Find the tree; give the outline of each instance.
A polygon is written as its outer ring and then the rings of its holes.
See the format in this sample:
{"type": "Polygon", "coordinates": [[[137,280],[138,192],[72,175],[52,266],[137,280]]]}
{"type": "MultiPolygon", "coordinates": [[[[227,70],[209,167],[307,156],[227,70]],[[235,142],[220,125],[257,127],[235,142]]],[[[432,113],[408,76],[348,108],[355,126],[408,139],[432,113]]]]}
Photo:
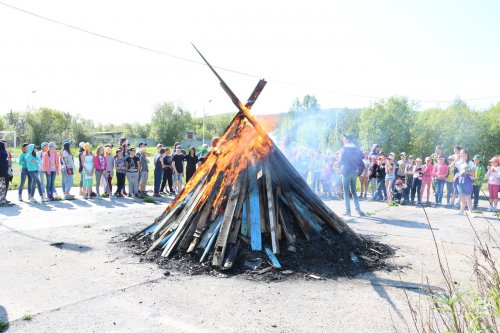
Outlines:
{"type": "Polygon", "coordinates": [[[156,106],[151,119],[151,132],[156,141],[163,143],[165,145],[170,145],[177,141],[180,141],[184,136],[186,130],[191,126],[192,122],[191,114],[183,109],[181,106],[177,106],[169,102],[156,106]]]}
{"type": "Polygon", "coordinates": [[[376,143],[380,145],[387,154],[390,151],[407,151],[410,146],[411,139],[410,134],[410,129],[412,122],[412,117],[415,115],[406,97],[392,97],[387,100],[376,103],[373,107],[363,109],[361,113],[359,125],[361,142],[364,147],[371,147],[371,145],[376,143]]]}
{"type": "Polygon", "coordinates": [[[47,108],[41,108],[36,111],[32,112],[26,114],[26,122],[28,126],[28,134],[29,140],[33,143],[39,144],[43,141],[49,141],[61,142],[64,138],[67,122],[65,114],[60,111],[47,108]]]}
{"type": "Polygon", "coordinates": [[[489,159],[494,156],[500,156],[500,103],[493,106],[487,111],[482,114],[480,121],[480,127],[481,129],[477,146],[478,150],[485,158],[489,159]]]}

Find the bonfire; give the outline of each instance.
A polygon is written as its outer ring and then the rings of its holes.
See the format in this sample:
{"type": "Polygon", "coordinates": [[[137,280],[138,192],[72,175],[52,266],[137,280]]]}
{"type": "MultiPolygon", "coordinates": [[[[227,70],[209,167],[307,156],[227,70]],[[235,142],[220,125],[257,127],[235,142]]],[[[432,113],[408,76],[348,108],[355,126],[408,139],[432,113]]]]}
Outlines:
{"type": "MultiPolygon", "coordinates": [[[[189,256],[193,259],[219,269],[231,269],[238,258],[238,253],[252,254],[254,258],[262,254],[275,268],[282,268],[279,258],[288,253],[303,251],[302,241],[312,246],[320,242],[332,245],[339,242],[350,251],[354,249],[367,248],[367,243],[360,237],[316,195],[283,154],[264,129],[249,111],[267,83],[261,79],[245,104],[241,102],[198,50],[196,50],[219,80],[222,87],[239,110],[206,159],[180,193],[151,225],[137,233],[133,238],[151,240],[147,252],[160,251],[162,257],[169,258],[175,253],[189,256]]],[[[352,253],[354,261],[358,262],[358,258],[352,253]]]]}

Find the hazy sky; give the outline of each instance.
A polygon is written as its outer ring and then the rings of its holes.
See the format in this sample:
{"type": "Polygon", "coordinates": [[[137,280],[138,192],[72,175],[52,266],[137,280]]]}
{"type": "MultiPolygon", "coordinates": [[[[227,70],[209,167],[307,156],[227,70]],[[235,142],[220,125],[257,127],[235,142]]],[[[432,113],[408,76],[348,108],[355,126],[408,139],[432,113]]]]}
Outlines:
{"type": "MultiPolygon", "coordinates": [[[[190,43],[195,43],[212,64],[266,78],[269,84],[252,110],[256,113],[274,113],[287,111],[294,99],[309,93],[317,96],[322,107],[364,107],[376,100],[394,95],[403,95],[420,102],[421,107],[445,106],[458,95],[464,99],[498,96],[494,98],[466,101],[475,108],[484,108],[500,100],[500,1],[439,0],[404,1],[398,0],[362,1],[127,1],[0,0],[43,16],[98,33],[178,56],[200,61],[190,43]]],[[[155,105],[165,101],[177,101],[199,116],[205,106],[208,114],[228,112],[236,110],[206,67],[120,44],[67,28],[12,9],[0,4],[0,113],[16,110],[26,110],[27,104],[36,107],[45,106],[88,117],[100,122],[147,122],[155,105]]],[[[220,74],[243,101],[247,97],[259,79],[220,70],[220,74]]]]}

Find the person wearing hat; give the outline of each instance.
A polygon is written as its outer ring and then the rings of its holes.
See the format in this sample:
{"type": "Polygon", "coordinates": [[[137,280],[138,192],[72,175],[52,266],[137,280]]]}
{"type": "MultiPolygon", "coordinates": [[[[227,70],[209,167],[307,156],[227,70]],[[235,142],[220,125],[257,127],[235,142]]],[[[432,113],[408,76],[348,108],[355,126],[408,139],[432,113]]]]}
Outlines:
{"type": "Polygon", "coordinates": [[[198,167],[202,165],[206,160],[207,156],[208,156],[209,152],[208,148],[204,147],[201,149],[201,153],[199,158],[198,159],[198,167]]]}
{"type": "Polygon", "coordinates": [[[488,180],[488,187],[490,207],[488,209],[489,212],[493,211],[497,213],[498,200],[500,188],[500,157],[494,157],[490,160],[491,166],[488,166],[488,170],[486,176],[488,180]]]}
{"type": "Polygon", "coordinates": [[[357,211],[360,216],[365,216],[364,212],[361,210],[357,194],[356,187],[357,176],[362,173],[365,167],[363,160],[364,156],[363,152],[354,143],[354,136],[351,134],[345,134],[343,140],[344,146],[342,147],[339,164],[342,170],[345,212],[344,215],[349,216],[351,215],[350,199],[349,194],[351,191],[356,211],[357,211]]]}
{"type": "Polygon", "coordinates": [[[74,172],[75,166],[74,162],[74,158],[72,154],[70,149],[71,143],[68,139],[62,142],[63,148],[61,152],[61,165],[62,183],[62,187],[64,199],[69,200],[74,199],[74,196],[69,193],[73,184],[74,172]]]}
{"type": "Polygon", "coordinates": [[[94,158],[92,151],[92,145],[89,143],[85,143],[83,146],[83,151],[80,157],[80,163],[82,167],[82,173],[83,183],[82,181],[83,189],[83,197],[88,200],[92,198],[92,191],[94,167],[94,162],[93,158],[94,158]]]}
{"type": "Polygon", "coordinates": [[[141,141],[140,143],[139,141],[137,152],[136,150],[136,155],[139,159],[141,156],[143,147],[145,149],[147,145],[148,144],[141,141]]]}
{"type": "Polygon", "coordinates": [[[129,156],[125,158],[126,175],[128,183],[129,189],[129,194],[128,192],[129,197],[133,198],[138,196],[139,192],[139,177],[141,170],[141,164],[140,160],[136,155],[136,150],[133,146],[129,150],[129,156]]]}
{"type": "Polygon", "coordinates": [[[482,186],[485,181],[485,177],[486,173],[485,167],[482,164],[482,158],[480,154],[474,156],[475,172],[474,176],[473,191],[472,197],[473,203],[473,209],[476,210],[478,209],[479,197],[480,191],[482,186]]]}
{"type": "Polygon", "coordinates": [[[18,190],[18,195],[19,201],[23,202],[22,191],[23,191],[26,180],[28,181],[28,195],[31,191],[32,180],[27,168],[26,163],[26,157],[28,153],[28,143],[23,143],[22,146],[21,153],[18,159],[18,162],[21,167],[21,175],[20,184],[18,190]]]}
{"type": "Polygon", "coordinates": [[[57,175],[59,175],[60,167],[60,163],[55,143],[50,141],[48,145],[49,149],[42,154],[42,169],[46,175],[46,189],[47,199],[50,201],[54,201],[57,196],[55,189],[55,180],[57,175]]]}
{"type": "MultiPolygon", "coordinates": [[[[41,165],[39,171],[39,176],[41,184],[43,191],[44,200],[48,200],[47,199],[46,185],[45,185],[47,177],[49,176],[47,172],[43,169],[43,165],[41,165]]],[[[37,151],[37,155],[41,162],[42,160],[43,162],[43,154],[47,152],[49,149],[49,143],[44,141],[40,145],[40,150],[37,151]]]]}

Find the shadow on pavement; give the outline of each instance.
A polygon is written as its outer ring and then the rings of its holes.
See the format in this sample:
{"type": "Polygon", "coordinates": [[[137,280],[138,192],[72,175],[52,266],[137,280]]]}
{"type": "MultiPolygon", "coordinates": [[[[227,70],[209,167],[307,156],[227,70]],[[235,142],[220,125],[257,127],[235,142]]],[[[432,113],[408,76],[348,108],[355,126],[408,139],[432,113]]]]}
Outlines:
{"type": "Polygon", "coordinates": [[[60,249],[62,250],[66,250],[78,252],[86,252],[92,250],[92,248],[88,246],[79,244],[62,242],[58,242],[56,243],[51,243],[50,245],[60,249]]]}

